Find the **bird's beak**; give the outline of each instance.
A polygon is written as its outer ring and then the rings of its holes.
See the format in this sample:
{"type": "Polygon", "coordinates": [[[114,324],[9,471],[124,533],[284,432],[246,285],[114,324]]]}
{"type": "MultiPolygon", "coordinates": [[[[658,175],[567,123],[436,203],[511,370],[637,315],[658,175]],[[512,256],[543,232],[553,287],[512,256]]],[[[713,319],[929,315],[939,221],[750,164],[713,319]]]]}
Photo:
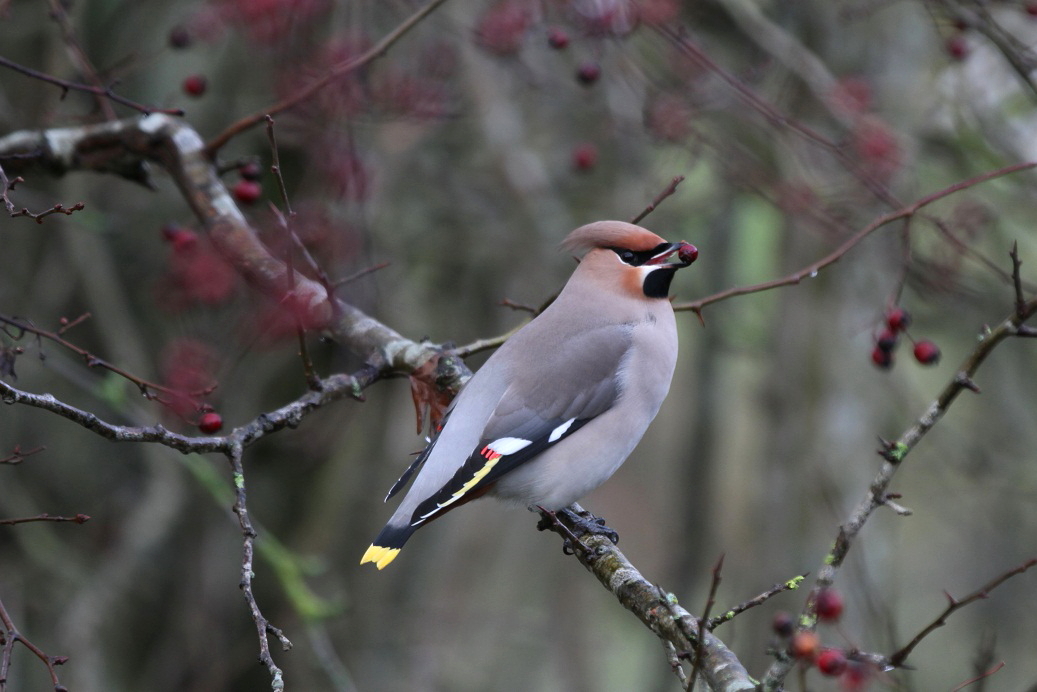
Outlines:
{"type": "Polygon", "coordinates": [[[680,268],[688,266],[694,262],[697,258],[698,252],[697,248],[693,245],[684,241],[677,243],[673,243],[659,253],[652,257],[643,264],[648,265],[659,265],[666,264],[680,268]],[[676,261],[668,261],[675,255],[676,255],[676,261]]]}

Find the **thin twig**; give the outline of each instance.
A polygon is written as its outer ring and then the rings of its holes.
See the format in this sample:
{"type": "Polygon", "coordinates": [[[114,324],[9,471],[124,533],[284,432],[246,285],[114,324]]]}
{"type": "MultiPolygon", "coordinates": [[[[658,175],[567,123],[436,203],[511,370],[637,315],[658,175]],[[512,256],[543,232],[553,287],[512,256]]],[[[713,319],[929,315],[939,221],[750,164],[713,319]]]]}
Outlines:
{"type": "Polygon", "coordinates": [[[21,73],[25,75],[60,87],[65,91],[77,91],[101,96],[144,114],[160,113],[175,116],[184,116],[184,109],[174,108],[164,109],[144,105],[118,95],[109,87],[101,87],[82,84],[61,79],[19,64],[0,56],[0,65],[21,73]]]}
{"type": "Polygon", "coordinates": [[[526,312],[534,316],[538,314],[538,308],[513,301],[507,298],[504,298],[499,301],[499,305],[518,311],[526,312]]]}
{"type": "Polygon", "coordinates": [[[913,203],[896,211],[888,213],[874,220],[845,241],[836,249],[820,259],[782,278],[752,285],[731,288],[693,302],[674,304],[675,311],[688,310],[700,315],[704,307],[733,297],[766,291],[779,287],[798,284],[805,279],[816,277],[820,271],[840,260],[845,255],[873,232],[897,220],[910,218],[923,208],[939,200],[982,183],[1001,177],[1037,167],[1037,162],[1027,162],[997,169],[954,184],[919,199],[913,203]]]}
{"type": "Polygon", "coordinates": [[[72,324],[66,324],[57,332],[45,330],[25,321],[0,315],[0,323],[17,330],[13,333],[5,327],[2,331],[12,338],[17,339],[26,333],[30,333],[53,342],[71,351],[83,359],[88,368],[101,368],[120,376],[137,386],[144,397],[164,403],[168,403],[155,393],[163,393],[176,397],[186,396],[194,398],[206,395],[215,389],[215,384],[203,390],[192,392],[185,392],[164,386],[141,378],[103,359],[65,339],[61,335],[66,329],[88,317],[89,313],[74,320],[72,324]]]}
{"type": "Polygon", "coordinates": [[[637,215],[631,219],[630,223],[637,224],[653,211],[664,200],[668,197],[674,194],[678,185],[685,180],[685,176],[681,175],[677,175],[671,181],[665,189],[657,195],[645,209],[637,215]]]}
{"type": "Polygon", "coordinates": [[[965,681],[960,684],[953,689],[952,692],[958,692],[966,687],[986,679],[998,672],[1005,666],[1005,662],[1001,661],[992,668],[979,675],[965,681]]]}
{"type": "Polygon", "coordinates": [[[409,17],[371,48],[360,55],[345,61],[333,67],[324,77],[305,87],[293,95],[269,107],[238,120],[212,139],[206,145],[206,151],[211,159],[233,137],[263,122],[267,116],[276,115],[305,101],[320,90],[336,80],[365,66],[381,56],[411,29],[442,4],[446,0],[432,0],[409,17]]]}
{"type": "Polygon", "coordinates": [[[20,450],[20,445],[16,445],[9,456],[4,458],[0,458],[0,464],[16,465],[22,463],[24,459],[45,450],[46,446],[40,446],[24,452],[20,450]]]}
{"type": "Polygon", "coordinates": [[[270,652],[269,634],[273,634],[279,641],[283,651],[291,650],[292,643],[279,628],[275,627],[263,615],[253,594],[252,583],[254,575],[253,564],[255,541],[257,535],[247,508],[247,497],[245,479],[242,462],[243,446],[234,444],[227,455],[232,470],[235,489],[235,502],[232,510],[238,515],[243,537],[243,545],[240,586],[245,598],[257,630],[260,649],[259,659],[267,668],[271,676],[271,689],[276,691],[284,690],[283,672],[276,664],[270,652]]]}
{"type": "Polygon", "coordinates": [[[333,288],[337,289],[370,274],[383,269],[391,265],[391,262],[386,261],[361,269],[346,277],[337,280],[332,284],[333,288]]]}
{"type": "MultiPolygon", "coordinates": [[[[287,267],[286,275],[287,285],[286,297],[290,300],[294,298],[296,275],[292,245],[299,246],[304,256],[313,266],[317,265],[295,233],[291,224],[295,217],[282,174],[274,127],[274,119],[268,114],[265,119],[268,138],[272,154],[271,172],[274,174],[285,210],[284,215],[274,206],[273,211],[289,242],[285,260],[287,267]]],[[[295,327],[299,348],[299,355],[302,361],[305,379],[311,391],[320,385],[311,357],[306,340],[306,329],[298,312],[290,304],[288,308],[295,327]]],[[[331,291],[326,276],[321,270],[320,276],[330,297],[331,291]]]]}
{"type": "Polygon", "coordinates": [[[738,604],[722,614],[709,619],[706,627],[711,631],[717,627],[730,621],[735,617],[745,611],[763,604],[768,600],[776,595],[784,592],[798,589],[809,573],[803,573],[781,584],[777,584],[753,598],[738,604]]]}
{"type": "Polygon", "coordinates": [[[703,647],[704,635],[709,615],[716,601],[716,596],[721,580],[721,573],[725,555],[721,554],[712,571],[711,584],[708,596],[702,614],[697,623],[697,634],[694,644],[694,653],[692,669],[689,675],[686,690],[692,692],[694,688],[703,659],[703,647]]]}
{"type": "Polygon", "coordinates": [[[3,626],[2,637],[3,647],[0,653],[0,692],[4,692],[8,681],[12,655],[15,644],[19,642],[43,662],[47,669],[55,692],[68,692],[60,683],[55,667],[66,663],[68,658],[64,656],[52,656],[48,655],[19,632],[2,601],[0,601],[0,622],[3,626]]]}
{"type": "Polygon", "coordinates": [[[43,224],[43,219],[50,215],[57,214],[70,215],[85,208],[85,202],[79,202],[70,207],[66,208],[61,204],[56,204],[52,207],[39,213],[34,213],[25,208],[10,214],[12,218],[25,216],[34,220],[39,224],[43,224]]]}
{"type": "Polygon", "coordinates": [[[920,642],[933,631],[945,625],[948,617],[959,609],[976,601],[987,598],[990,592],[1009,579],[1025,572],[1037,564],[1037,558],[1033,558],[1014,568],[1000,575],[960,600],[945,592],[949,604],[940,615],[916,635],[908,644],[889,656],[890,665],[900,667],[920,642]]]}
{"type": "Polygon", "coordinates": [[[1012,278],[1015,295],[1015,307],[1017,315],[1021,315],[1025,309],[1026,300],[1023,289],[1021,274],[1021,270],[1022,262],[1018,253],[1018,246],[1017,241],[1013,241],[1012,249],[1009,254],[1012,261],[1012,278]]]}
{"type": "Polygon", "coordinates": [[[39,522],[55,522],[59,523],[66,522],[71,522],[79,524],[83,524],[92,518],[85,514],[78,514],[72,517],[50,515],[45,513],[34,517],[15,518],[7,519],[0,519],[0,525],[15,525],[24,523],[39,522]]]}

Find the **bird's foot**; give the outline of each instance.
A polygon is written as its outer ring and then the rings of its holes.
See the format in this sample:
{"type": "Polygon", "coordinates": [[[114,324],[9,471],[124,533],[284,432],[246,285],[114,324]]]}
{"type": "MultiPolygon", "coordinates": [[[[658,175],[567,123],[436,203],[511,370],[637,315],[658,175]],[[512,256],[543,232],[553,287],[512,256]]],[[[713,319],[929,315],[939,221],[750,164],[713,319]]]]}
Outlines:
{"type": "Polygon", "coordinates": [[[595,516],[588,511],[577,512],[569,508],[565,508],[560,510],[573,525],[574,527],[586,533],[594,535],[602,535],[606,537],[614,544],[618,544],[619,536],[618,532],[606,525],[603,518],[595,516]]]}
{"type": "Polygon", "coordinates": [[[556,516],[559,512],[565,513],[568,519],[572,513],[565,509],[555,512],[537,505],[536,509],[540,512],[541,518],[537,525],[537,529],[541,531],[548,530],[555,530],[563,536],[563,554],[574,555],[574,546],[578,545],[584,554],[591,555],[590,548],[580,540],[578,536],[556,516]]]}

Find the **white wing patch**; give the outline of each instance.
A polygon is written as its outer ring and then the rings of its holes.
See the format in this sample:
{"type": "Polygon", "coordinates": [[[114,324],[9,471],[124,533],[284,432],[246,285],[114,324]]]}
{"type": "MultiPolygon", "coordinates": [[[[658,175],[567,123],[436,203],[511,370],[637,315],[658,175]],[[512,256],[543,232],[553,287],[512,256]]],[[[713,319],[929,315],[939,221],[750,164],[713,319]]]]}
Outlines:
{"type": "Polygon", "coordinates": [[[575,418],[571,418],[554,429],[551,433],[548,439],[549,444],[557,441],[561,436],[565,434],[575,421],[575,418]]]}
{"type": "Polygon", "coordinates": [[[504,437],[489,443],[486,447],[502,456],[513,454],[530,445],[532,441],[520,438],[512,437],[504,437]]]}

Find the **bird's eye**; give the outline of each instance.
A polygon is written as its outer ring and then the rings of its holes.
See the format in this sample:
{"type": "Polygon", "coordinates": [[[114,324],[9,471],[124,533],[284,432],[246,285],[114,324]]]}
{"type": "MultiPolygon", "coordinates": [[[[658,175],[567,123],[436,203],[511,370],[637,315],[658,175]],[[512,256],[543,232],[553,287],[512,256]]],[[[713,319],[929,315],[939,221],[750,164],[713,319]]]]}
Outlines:
{"type": "Polygon", "coordinates": [[[620,252],[620,256],[623,261],[629,263],[633,261],[636,257],[635,252],[628,250],[620,252]]]}

